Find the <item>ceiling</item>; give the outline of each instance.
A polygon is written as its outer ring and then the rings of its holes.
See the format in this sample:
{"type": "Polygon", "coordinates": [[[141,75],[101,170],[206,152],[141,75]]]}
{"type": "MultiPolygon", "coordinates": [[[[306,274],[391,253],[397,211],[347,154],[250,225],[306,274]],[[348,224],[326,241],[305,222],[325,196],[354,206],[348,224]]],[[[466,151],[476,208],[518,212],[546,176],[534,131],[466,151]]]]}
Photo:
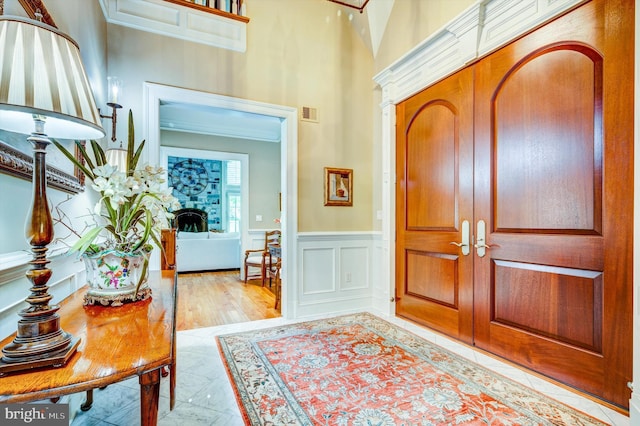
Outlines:
{"type": "Polygon", "coordinates": [[[281,120],[276,117],[200,105],[171,102],[160,102],[160,129],[165,130],[213,135],[225,137],[236,138],[279,143],[281,138],[281,120]]]}
{"type": "Polygon", "coordinates": [[[360,12],[362,12],[369,0],[328,0],[335,3],[336,3],[353,8],[359,11],[360,12]]]}

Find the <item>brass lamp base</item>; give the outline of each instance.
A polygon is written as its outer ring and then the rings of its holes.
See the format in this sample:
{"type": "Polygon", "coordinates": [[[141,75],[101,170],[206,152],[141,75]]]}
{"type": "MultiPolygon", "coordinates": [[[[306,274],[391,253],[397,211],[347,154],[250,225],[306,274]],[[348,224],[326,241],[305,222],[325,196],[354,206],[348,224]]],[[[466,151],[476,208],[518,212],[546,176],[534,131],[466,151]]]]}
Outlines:
{"type": "Polygon", "coordinates": [[[32,284],[31,293],[25,300],[29,305],[18,313],[21,318],[18,322],[16,338],[2,349],[2,358],[0,362],[0,374],[50,366],[57,367],[64,365],[76,351],[80,341],[60,328],[59,306],[49,304],[53,296],[48,293],[47,283],[53,272],[47,266],[49,262],[46,255],[48,245],[53,239],[53,223],[49,209],[46,191],[46,164],[45,160],[46,148],[51,142],[43,132],[44,118],[34,114],[35,131],[28,139],[34,147],[33,186],[33,203],[27,219],[25,234],[30,245],[33,258],[30,262],[31,268],[25,275],[32,284]]]}
{"type": "MultiPolygon", "coordinates": [[[[46,367],[59,367],[64,366],[75,353],[80,342],[80,339],[71,336],[67,334],[70,338],[67,346],[59,350],[38,355],[15,357],[10,357],[6,356],[0,359],[0,376],[8,373],[17,372],[46,367]]],[[[6,349],[12,345],[7,345],[6,349]]]]}

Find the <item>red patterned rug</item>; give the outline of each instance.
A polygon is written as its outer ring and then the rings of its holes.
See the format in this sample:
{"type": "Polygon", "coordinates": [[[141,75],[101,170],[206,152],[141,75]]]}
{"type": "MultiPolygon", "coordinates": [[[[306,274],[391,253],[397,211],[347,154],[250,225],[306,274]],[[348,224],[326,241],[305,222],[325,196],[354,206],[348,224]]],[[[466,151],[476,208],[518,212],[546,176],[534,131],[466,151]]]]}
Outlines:
{"type": "Polygon", "coordinates": [[[261,330],[220,336],[216,339],[247,425],[419,425],[604,425],[597,420],[469,361],[373,315],[364,313],[261,330]]]}

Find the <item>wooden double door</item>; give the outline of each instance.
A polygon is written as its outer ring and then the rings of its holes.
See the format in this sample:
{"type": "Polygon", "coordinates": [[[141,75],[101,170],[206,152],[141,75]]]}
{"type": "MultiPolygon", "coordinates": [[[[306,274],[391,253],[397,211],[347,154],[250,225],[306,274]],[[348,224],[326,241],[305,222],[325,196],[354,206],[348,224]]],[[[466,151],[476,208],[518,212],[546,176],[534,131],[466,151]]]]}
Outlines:
{"type": "Polygon", "coordinates": [[[396,313],[620,406],[628,407],[632,359],[633,105],[633,0],[594,0],[557,19],[397,105],[396,313]]]}

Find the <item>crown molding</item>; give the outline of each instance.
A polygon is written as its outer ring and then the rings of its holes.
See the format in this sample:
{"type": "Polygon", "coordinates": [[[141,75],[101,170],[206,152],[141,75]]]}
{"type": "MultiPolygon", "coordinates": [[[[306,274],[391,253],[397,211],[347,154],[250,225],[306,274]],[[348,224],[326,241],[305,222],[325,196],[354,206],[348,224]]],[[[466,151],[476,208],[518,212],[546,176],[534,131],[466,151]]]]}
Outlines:
{"type": "Polygon", "coordinates": [[[382,87],[382,104],[397,103],[424,89],[439,80],[461,69],[478,59],[494,51],[544,23],[584,2],[583,0],[481,0],[467,9],[442,28],[424,40],[402,57],[376,75],[373,80],[382,87]]]}

